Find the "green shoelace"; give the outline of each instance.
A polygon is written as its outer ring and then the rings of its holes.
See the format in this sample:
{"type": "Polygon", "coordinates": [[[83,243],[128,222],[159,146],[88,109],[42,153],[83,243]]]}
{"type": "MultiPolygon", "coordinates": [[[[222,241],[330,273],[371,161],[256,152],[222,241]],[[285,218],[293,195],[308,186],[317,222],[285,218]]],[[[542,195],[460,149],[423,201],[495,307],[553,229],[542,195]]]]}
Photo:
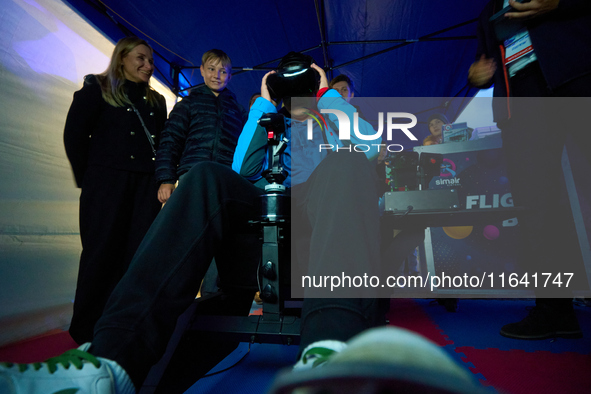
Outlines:
{"type": "Polygon", "coordinates": [[[82,369],[84,360],[86,360],[97,368],[99,368],[101,364],[99,360],[93,355],[78,349],[71,349],[59,356],[51,358],[43,362],[39,362],[28,364],[0,363],[2,365],[8,368],[17,367],[21,373],[25,371],[31,366],[35,370],[40,370],[45,365],[46,365],[50,374],[53,374],[58,368],[58,363],[68,370],[71,365],[78,369],[82,369]]]}
{"type": "Polygon", "coordinates": [[[313,360],[312,367],[316,367],[326,362],[332,354],[336,353],[334,350],[322,347],[313,347],[306,352],[302,357],[303,364],[313,360]]]}

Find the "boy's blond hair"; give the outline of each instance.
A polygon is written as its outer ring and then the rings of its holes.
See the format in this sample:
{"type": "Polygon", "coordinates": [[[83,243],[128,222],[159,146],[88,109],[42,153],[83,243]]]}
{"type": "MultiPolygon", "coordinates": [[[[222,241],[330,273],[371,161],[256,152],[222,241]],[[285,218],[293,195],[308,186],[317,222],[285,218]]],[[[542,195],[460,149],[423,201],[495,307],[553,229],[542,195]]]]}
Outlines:
{"type": "Polygon", "coordinates": [[[223,51],[218,49],[211,49],[203,54],[202,59],[202,65],[203,67],[209,60],[213,60],[220,59],[222,66],[226,68],[231,73],[232,65],[231,60],[229,56],[223,51]]]}

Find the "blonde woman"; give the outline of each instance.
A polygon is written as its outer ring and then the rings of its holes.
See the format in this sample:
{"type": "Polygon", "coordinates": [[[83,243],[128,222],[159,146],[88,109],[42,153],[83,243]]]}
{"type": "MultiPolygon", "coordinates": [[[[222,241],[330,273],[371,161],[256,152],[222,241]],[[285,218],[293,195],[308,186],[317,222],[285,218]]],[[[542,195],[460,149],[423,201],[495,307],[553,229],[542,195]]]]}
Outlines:
{"type": "Polygon", "coordinates": [[[112,290],[126,271],[131,259],[153,220],[159,211],[161,205],[156,197],[158,186],[154,179],[154,166],[155,148],[166,119],[166,106],[164,97],[150,87],[149,82],[154,70],[152,48],[144,41],[134,36],[120,39],[115,48],[109,66],[102,74],[86,76],[82,89],[76,92],[66,120],[64,140],[67,155],[72,167],[77,186],[81,188],[80,205],[80,233],[83,248],[80,263],[70,334],[77,343],[92,341],[94,325],[99,317],[112,290]]]}

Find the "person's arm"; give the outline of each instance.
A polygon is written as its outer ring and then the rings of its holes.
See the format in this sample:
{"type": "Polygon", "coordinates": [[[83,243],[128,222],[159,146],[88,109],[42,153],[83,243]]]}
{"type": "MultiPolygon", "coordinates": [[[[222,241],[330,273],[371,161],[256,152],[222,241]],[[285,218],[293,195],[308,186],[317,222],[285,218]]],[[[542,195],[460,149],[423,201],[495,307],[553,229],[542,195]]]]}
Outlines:
{"type": "Polygon", "coordinates": [[[163,204],[167,202],[167,201],[170,197],[175,189],[175,184],[171,183],[162,183],[159,188],[158,192],[157,193],[158,200],[163,204]]]}
{"type": "Polygon", "coordinates": [[[248,120],[249,113],[242,105],[238,104],[239,106],[242,119],[242,123],[243,127],[245,125],[247,120],[248,120]]]}
{"type": "Polygon", "coordinates": [[[235,172],[252,181],[255,181],[261,178],[267,159],[266,155],[267,147],[267,137],[266,130],[257,123],[264,113],[277,113],[276,107],[273,104],[266,83],[267,77],[275,71],[271,71],[262,78],[261,95],[252,106],[249,112],[248,119],[238,140],[237,146],[234,154],[232,167],[235,172]]]}
{"type": "Polygon", "coordinates": [[[100,114],[101,107],[104,103],[99,83],[94,75],[85,76],[85,81],[82,89],[74,93],[74,97],[66,119],[64,131],[64,142],[66,153],[71,165],[74,175],[77,187],[82,187],[83,179],[87,168],[89,156],[91,134],[94,126],[100,114]]]}
{"type": "Polygon", "coordinates": [[[157,92],[156,91],[158,99],[158,105],[155,109],[157,112],[157,125],[156,123],[158,137],[157,144],[156,148],[158,148],[161,136],[162,131],[164,130],[167,119],[167,106],[165,97],[157,92]]]}
{"type": "MultiPolygon", "coordinates": [[[[354,131],[354,125],[353,121],[355,112],[357,112],[356,108],[350,104],[334,89],[323,90],[329,87],[324,70],[315,64],[311,66],[321,75],[319,91],[322,95],[319,99],[317,106],[319,110],[326,109],[335,109],[344,112],[350,120],[350,144],[355,145],[360,144],[369,146],[371,148],[365,154],[369,160],[373,160],[379,155],[380,145],[382,141],[382,137],[380,136],[367,140],[362,139],[357,136],[354,131]]],[[[358,116],[358,125],[360,134],[368,136],[375,136],[376,132],[371,124],[358,116]]],[[[331,113],[327,117],[338,127],[340,127],[337,116],[331,113]]],[[[346,140],[342,142],[348,143],[346,140]]]]}
{"type": "Polygon", "coordinates": [[[155,178],[158,183],[174,184],[178,178],[177,171],[177,167],[184,149],[190,125],[190,109],[189,100],[185,99],[177,103],[171,112],[165,127],[161,134],[160,142],[157,152],[155,165],[156,167],[155,178]]]}
{"type": "Polygon", "coordinates": [[[469,69],[468,76],[468,81],[472,86],[485,89],[485,88],[489,88],[492,84],[493,77],[496,71],[497,66],[495,61],[491,58],[486,58],[484,54],[482,54],[479,60],[473,63],[469,69]]]}
{"type": "MultiPolygon", "coordinates": [[[[497,67],[492,54],[487,52],[486,34],[485,30],[489,26],[483,26],[483,20],[489,18],[482,15],[479,18],[477,30],[477,42],[476,61],[470,66],[468,74],[468,81],[472,86],[483,89],[486,89],[491,87],[493,83],[493,77],[497,67]]],[[[483,13],[484,14],[488,13],[486,8],[483,13]]]]}
{"type": "MultiPolygon", "coordinates": [[[[162,137],[162,132],[165,127],[166,122],[167,118],[167,109],[165,97],[158,93],[157,91],[152,92],[156,95],[158,103],[154,110],[157,114],[156,119],[156,128],[155,133],[157,137],[155,141],[156,143],[156,147],[157,152],[159,151],[160,141],[162,137]]],[[[165,203],[168,199],[174,190],[175,186],[173,182],[166,184],[161,184],[159,189],[157,193],[158,198],[161,203],[165,203]]]]}
{"type": "Polygon", "coordinates": [[[505,17],[513,19],[530,19],[542,16],[551,12],[555,12],[563,16],[578,16],[582,14],[589,14],[591,11],[591,2],[588,0],[530,0],[532,1],[522,3],[510,0],[510,6],[516,10],[513,12],[508,12],[505,17]]]}
{"type": "Polygon", "coordinates": [[[536,17],[555,10],[558,6],[560,0],[532,0],[526,3],[517,2],[513,0],[510,0],[509,3],[511,7],[515,9],[515,11],[506,13],[504,17],[511,19],[524,19],[536,17]]]}

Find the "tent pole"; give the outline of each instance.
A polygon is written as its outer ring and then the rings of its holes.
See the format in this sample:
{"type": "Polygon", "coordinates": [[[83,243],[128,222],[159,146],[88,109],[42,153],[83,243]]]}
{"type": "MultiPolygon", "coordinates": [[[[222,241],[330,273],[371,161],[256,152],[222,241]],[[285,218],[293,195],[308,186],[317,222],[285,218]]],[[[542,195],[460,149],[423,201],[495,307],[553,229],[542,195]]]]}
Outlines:
{"type": "Polygon", "coordinates": [[[409,43],[427,41],[440,41],[463,40],[471,40],[477,38],[474,34],[469,36],[463,36],[441,37],[424,38],[416,39],[397,39],[377,40],[355,41],[335,41],[329,42],[329,45],[344,45],[367,44],[373,44],[396,43],[409,43]]]}
{"type": "Polygon", "coordinates": [[[329,68],[329,74],[328,78],[332,80],[332,68],[330,67],[328,55],[328,45],[326,39],[326,26],[324,22],[325,20],[325,9],[323,0],[315,0],[315,5],[316,13],[320,35],[321,40],[321,44],[324,61],[324,69],[329,68]]]}
{"type": "Polygon", "coordinates": [[[424,36],[417,39],[408,39],[403,42],[399,44],[371,54],[362,57],[333,67],[333,69],[336,69],[379,55],[404,46],[416,43],[422,41],[429,41],[432,37],[437,35],[454,29],[466,25],[476,22],[479,19],[475,18],[447,28],[446,28],[424,36]]]}
{"type": "MultiPolygon", "coordinates": [[[[282,59],[278,58],[252,67],[232,67],[233,72],[232,73],[233,76],[243,73],[257,70],[268,71],[275,70],[275,67],[265,67],[266,65],[278,62],[282,59]],[[234,70],[239,70],[235,73],[234,70]]],[[[300,51],[302,53],[310,52],[316,49],[320,48],[320,45],[316,45],[316,46],[300,51]]],[[[203,82],[180,90],[179,92],[183,92],[198,86],[204,85],[203,82]]],[[[197,67],[182,67],[181,65],[181,70],[188,69],[199,68],[197,67]]]]}

